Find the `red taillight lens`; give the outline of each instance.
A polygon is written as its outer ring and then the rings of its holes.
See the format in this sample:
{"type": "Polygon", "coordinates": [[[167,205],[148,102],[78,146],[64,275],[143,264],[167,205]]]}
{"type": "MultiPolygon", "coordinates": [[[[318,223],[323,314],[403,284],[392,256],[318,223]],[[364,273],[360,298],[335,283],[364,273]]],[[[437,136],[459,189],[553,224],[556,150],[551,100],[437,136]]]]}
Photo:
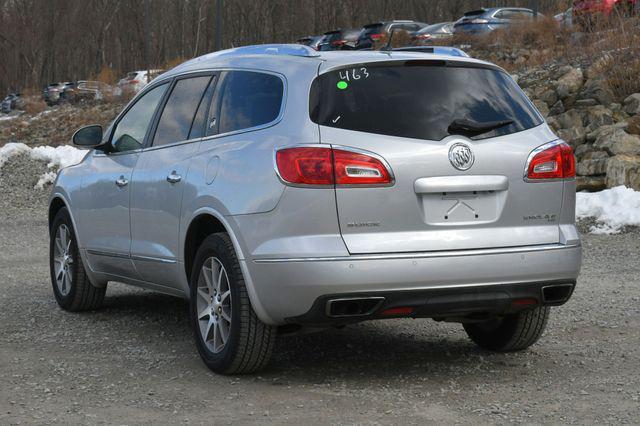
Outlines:
{"type": "Polygon", "coordinates": [[[338,149],[333,149],[336,185],[357,185],[361,184],[374,185],[383,185],[391,183],[391,175],[383,163],[378,159],[369,155],[338,149]]]}
{"type": "Polygon", "coordinates": [[[289,183],[309,185],[332,185],[334,181],[332,158],[332,153],[330,148],[312,147],[296,147],[294,148],[288,148],[277,151],[276,156],[276,160],[278,171],[282,179],[289,183]]]}
{"type": "Polygon", "coordinates": [[[138,80],[130,80],[130,84],[137,84],[141,82],[138,80]]]}
{"type": "Polygon", "coordinates": [[[555,144],[535,154],[529,163],[527,171],[527,178],[532,180],[541,179],[558,179],[575,177],[575,160],[572,148],[564,142],[559,144],[555,144]]]}
{"type": "Polygon", "coordinates": [[[381,160],[371,155],[342,149],[333,149],[329,147],[306,147],[302,146],[282,149],[276,152],[276,164],[279,175],[285,182],[294,184],[305,185],[387,185],[392,183],[393,179],[390,171],[381,160]]]}
{"type": "Polygon", "coordinates": [[[331,44],[334,46],[341,46],[345,44],[346,44],[346,40],[336,40],[338,41],[333,41],[331,44]]]}
{"type": "Polygon", "coordinates": [[[371,34],[370,37],[373,40],[377,40],[381,38],[381,34],[371,34]]]}

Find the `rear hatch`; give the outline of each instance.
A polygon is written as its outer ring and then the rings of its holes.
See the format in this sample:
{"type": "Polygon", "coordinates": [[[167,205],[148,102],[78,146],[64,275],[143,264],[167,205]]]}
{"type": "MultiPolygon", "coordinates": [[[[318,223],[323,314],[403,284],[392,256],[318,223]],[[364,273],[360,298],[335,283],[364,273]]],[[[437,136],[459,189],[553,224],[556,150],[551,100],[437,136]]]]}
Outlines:
{"type": "Polygon", "coordinates": [[[456,23],[455,21],[455,26],[466,25],[470,24],[475,23],[474,21],[483,17],[487,13],[487,9],[477,9],[479,10],[474,10],[466,12],[456,23]]]}
{"type": "Polygon", "coordinates": [[[427,60],[402,60],[357,64],[330,69],[324,64],[312,87],[310,102],[311,119],[319,125],[322,143],[353,148],[376,154],[385,160],[394,176],[394,184],[381,187],[362,186],[336,187],[336,196],[340,231],[350,253],[414,252],[507,247],[559,243],[558,221],[562,204],[563,181],[526,182],[523,176],[529,154],[536,148],[556,138],[528,99],[508,75],[497,68],[466,62],[427,60]],[[479,131],[477,125],[490,123],[497,127],[491,130],[479,131]],[[460,120],[468,120],[473,129],[460,128],[460,120]],[[455,120],[459,127],[450,126],[455,120]]]}

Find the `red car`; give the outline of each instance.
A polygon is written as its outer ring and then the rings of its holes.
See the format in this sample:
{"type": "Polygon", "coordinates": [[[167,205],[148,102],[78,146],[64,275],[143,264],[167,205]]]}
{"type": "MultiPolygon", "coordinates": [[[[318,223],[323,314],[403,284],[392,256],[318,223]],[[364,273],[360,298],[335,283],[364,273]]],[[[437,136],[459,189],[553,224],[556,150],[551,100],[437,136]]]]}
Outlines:
{"type": "Polygon", "coordinates": [[[638,9],[640,2],[639,0],[573,0],[573,12],[574,16],[585,15],[590,15],[601,14],[605,16],[609,16],[613,13],[617,12],[624,16],[628,16],[638,11],[638,9]]]}

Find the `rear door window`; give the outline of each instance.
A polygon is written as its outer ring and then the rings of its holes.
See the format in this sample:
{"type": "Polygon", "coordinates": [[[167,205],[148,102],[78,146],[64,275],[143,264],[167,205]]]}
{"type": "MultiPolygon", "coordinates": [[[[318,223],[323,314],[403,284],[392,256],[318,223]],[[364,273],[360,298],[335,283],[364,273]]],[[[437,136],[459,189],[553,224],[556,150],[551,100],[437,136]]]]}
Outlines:
{"type": "Polygon", "coordinates": [[[534,127],[542,123],[540,115],[513,80],[505,73],[497,69],[481,67],[472,67],[465,63],[434,61],[406,61],[394,64],[357,64],[322,74],[313,82],[310,99],[310,116],[313,121],[324,126],[394,136],[438,141],[457,132],[449,129],[453,122],[463,120],[484,124],[501,121],[510,123],[472,136],[473,139],[481,139],[514,133],[534,127]]]}
{"type": "Polygon", "coordinates": [[[214,112],[217,116],[212,117],[211,122],[218,122],[218,133],[222,134],[261,126],[274,121],[279,116],[282,104],[284,87],[283,82],[279,77],[271,74],[247,71],[230,71],[223,74],[220,79],[217,106],[214,112]]]}
{"type": "Polygon", "coordinates": [[[187,140],[193,123],[196,112],[203,99],[203,96],[212,77],[209,75],[205,76],[181,79],[177,81],[166,103],[156,129],[152,146],[159,146],[177,142],[187,140]]]}

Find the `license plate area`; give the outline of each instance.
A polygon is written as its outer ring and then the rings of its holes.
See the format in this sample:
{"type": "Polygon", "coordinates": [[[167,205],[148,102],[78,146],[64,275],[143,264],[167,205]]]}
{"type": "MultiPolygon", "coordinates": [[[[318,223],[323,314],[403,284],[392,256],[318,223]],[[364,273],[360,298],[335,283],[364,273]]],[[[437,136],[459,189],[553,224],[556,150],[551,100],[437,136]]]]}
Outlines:
{"type": "Polygon", "coordinates": [[[426,224],[439,226],[483,224],[497,221],[500,216],[506,195],[506,191],[491,191],[484,191],[444,192],[436,193],[420,194],[423,217],[426,224]]]}

